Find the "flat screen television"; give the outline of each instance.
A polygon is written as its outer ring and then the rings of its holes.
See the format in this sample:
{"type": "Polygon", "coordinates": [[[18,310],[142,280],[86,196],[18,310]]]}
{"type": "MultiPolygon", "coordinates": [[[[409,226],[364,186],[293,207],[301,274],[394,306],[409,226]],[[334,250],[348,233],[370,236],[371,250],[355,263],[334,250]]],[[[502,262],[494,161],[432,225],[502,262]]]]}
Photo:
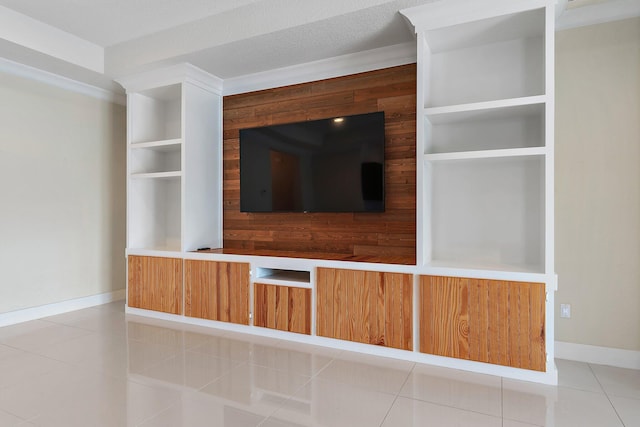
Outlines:
{"type": "Polygon", "coordinates": [[[384,212],[384,112],[371,113],[244,129],[240,129],[240,212],[384,212]]]}

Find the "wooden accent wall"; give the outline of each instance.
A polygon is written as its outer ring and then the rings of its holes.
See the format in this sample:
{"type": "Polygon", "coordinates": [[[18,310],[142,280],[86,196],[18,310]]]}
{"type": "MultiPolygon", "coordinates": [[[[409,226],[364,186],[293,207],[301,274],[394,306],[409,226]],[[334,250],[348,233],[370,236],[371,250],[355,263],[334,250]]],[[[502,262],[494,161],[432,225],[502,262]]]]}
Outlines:
{"type": "Polygon", "coordinates": [[[182,266],[182,259],[129,255],[128,260],[128,306],[174,314],[182,314],[182,266]]]}
{"type": "Polygon", "coordinates": [[[224,248],[229,249],[243,249],[251,251],[287,251],[372,256],[381,262],[398,263],[398,256],[406,263],[415,263],[416,233],[416,65],[412,64],[292,86],[223,97],[224,180],[223,187],[224,211],[224,248]],[[386,211],[382,213],[305,214],[301,213],[241,213],[239,209],[239,129],[371,112],[385,111],[385,183],[386,211]]]}
{"type": "Polygon", "coordinates": [[[448,277],[420,276],[420,352],[540,371],[546,371],[545,333],[545,285],[541,283],[509,282],[505,281],[448,277]]]}
{"type": "Polygon", "coordinates": [[[185,316],[249,325],[249,263],[241,263],[192,260],[185,260],[185,316]]]}
{"type": "Polygon", "coordinates": [[[318,268],[316,277],[317,319],[316,325],[317,335],[322,336],[390,347],[412,351],[413,276],[409,274],[318,268]]]}
{"type": "Polygon", "coordinates": [[[254,283],[254,325],[263,327],[304,334],[311,334],[311,289],[282,286],[270,285],[258,283],[254,283]]]}

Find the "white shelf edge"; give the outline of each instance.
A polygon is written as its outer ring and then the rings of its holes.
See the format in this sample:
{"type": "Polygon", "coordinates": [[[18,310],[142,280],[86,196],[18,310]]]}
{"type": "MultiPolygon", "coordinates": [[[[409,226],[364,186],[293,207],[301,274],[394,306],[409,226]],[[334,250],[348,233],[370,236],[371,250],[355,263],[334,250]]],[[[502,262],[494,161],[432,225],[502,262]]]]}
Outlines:
{"type": "Polygon", "coordinates": [[[163,147],[175,145],[182,145],[182,141],[181,137],[176,139],[171,139],[154,141],[142,142],[130,143],[130,149],[150,148],[163,147]]]}
{"type": "Polygon", "coordinates": [[[485,150],[441,153],[425,154],[424,156],[424,160],[429,161],[446,161],[472,159],[481,159],[498,158],[511,157],[534,156],[544,156],[547,152],[547,147],[527,147],[525,148],[501,149],[485,150]]]}
{"type": "Polygon", "coordinates": [[[478,111],[521,106],[539,104],[545,103],[547,99],[547,95],[538,95],[532,96],[504,99],[472,103],[460,104],[437,107],[428,107],[423,110],[425,115],[429,117],[433,116],[466,112],[478,111]]]}
{"type": "Polygon", "coordinates": [[[135,179],[157,179],[174,178],[178,178],[182,176],[182,171],[171,171],[169,172],[164,172],[142,173],[136,173],[130,174],[130,178],[135,179]]]}
{"type": "Polygon", "coordinates": [[[261,284],[279,286],[300,288],[313,289],[313,285],[309,282],[289,280],[274,279],[270,279],[266,277],[258,278],[253,280],[253,284],[257,283],[261,284]]]}

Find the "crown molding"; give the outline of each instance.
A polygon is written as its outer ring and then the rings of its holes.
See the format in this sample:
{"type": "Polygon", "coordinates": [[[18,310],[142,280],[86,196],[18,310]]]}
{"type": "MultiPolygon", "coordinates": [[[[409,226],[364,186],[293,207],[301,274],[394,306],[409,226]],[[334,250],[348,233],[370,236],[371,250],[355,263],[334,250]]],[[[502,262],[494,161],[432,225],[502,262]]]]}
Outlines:
{"type": "Polygon", "coordinates": [[[33,80],[66,90],[110,102],[122,105],[126,105],[126,98],[124,94],[117,93],[68,78],[46,71],[0,57],[0,71],[9,74],[33,80]]]}
{"type": "Polygon", "coordinates": [[[138,92],[153,88],[180,83],[184,81],[188,81],[204,89],[218,94],[222,93],[223,85],[223,80],[192,65],[187,63],[177,64],[141,72],[116,79],[116,81],[124,87],[127,92],[138,92]]]}
{"type": "Polygon", "coordinates": [[[567,7],[556,21],[556,31],[615,21],[632,18],[640,16],[640,2],[637,0],[611,0],[611,1],[580,7],[567,7]]]}
{"type": "Polygon", "coordinates": [[[412,63],[416,62],[416,48],[415,41],[366,51],[281,68],[233,78],[225,79],[223,94],[230,95],[319,80],[364,72],[412,63]]]}

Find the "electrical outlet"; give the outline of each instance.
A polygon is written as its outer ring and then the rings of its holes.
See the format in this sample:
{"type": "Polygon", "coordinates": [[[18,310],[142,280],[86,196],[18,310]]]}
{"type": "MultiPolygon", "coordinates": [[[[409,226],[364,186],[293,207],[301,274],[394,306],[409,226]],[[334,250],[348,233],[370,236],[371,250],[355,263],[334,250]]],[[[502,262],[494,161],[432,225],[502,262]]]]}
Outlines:
{"type": "Polygon", "coordinates": [[[560,304],[560,317],[563,318],[570,318],[571,316],[571,305],[569,304],[560,304]]]}

